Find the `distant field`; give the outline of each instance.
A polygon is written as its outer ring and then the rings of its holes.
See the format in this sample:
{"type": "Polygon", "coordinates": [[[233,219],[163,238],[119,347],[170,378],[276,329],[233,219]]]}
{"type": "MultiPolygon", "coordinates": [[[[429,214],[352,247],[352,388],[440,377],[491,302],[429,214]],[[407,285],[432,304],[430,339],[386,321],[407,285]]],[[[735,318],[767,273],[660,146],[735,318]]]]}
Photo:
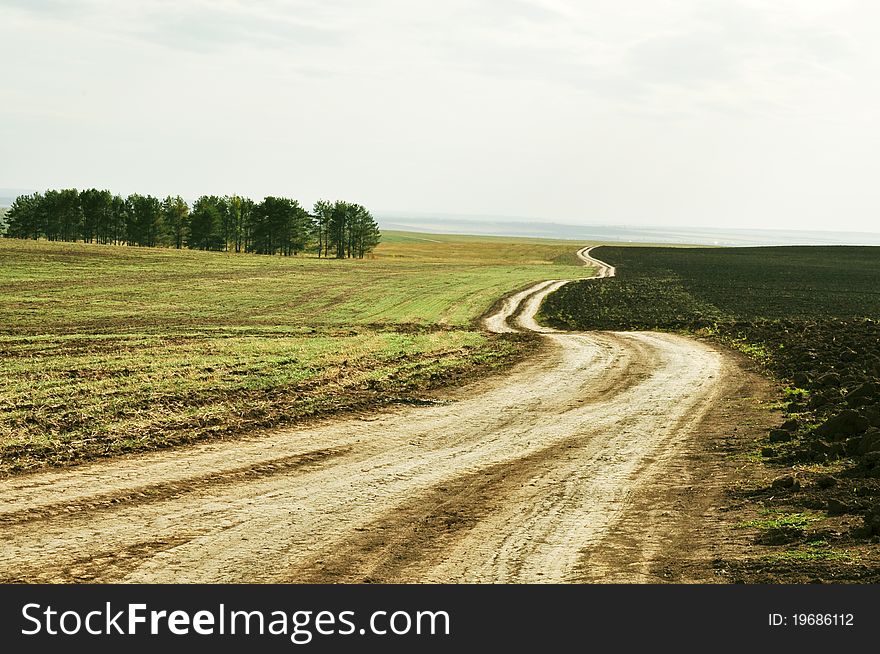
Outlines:
{"type": "Polygon", "coordinates": [[[372,258],[361,261],[320,260],[314,257],[274,257],[0,239],[0,471],[11,471],[147,449],[290,422],[301,417],[410,398],[414,393],[463,376],[484,373],[510,362],[524,346],[524,339],[488,336],[474,324],[502,294],[547,278],[576,278],[588,274],[573,255],[580,243],[545,240],[439,236],[388,232],[372,258]]]}
{"type": "Polygon", "coordinates": [[[566,286],[551,297],[543,308],[551,320],[598,329],[633,328],[676,328],[701,327],[717,322],[760,319],[799,319],[880,317],[880,247],[811,246],[801,247],[725,248],[600,247],[593,254],[617,267],[618,277],[600,282],[588,281],[566,286]]]}
{"type": "Polygon", "coordinates": [[[584,275],[573,253],[579,245],[572,242],[441,236],[390,233],[376,251],[374,258],[354,263],[300,256],[267,258],[197,251],[0,240],[0,290],[4,302],[0,310],[0,330],[7,333],[31,333],[49,329],[66,333],[107,329],[251,326],[265,328],[414,323],[422,325],[467,326],[502,295],[521,286],[553,276],[576,277],[584,275]]]}

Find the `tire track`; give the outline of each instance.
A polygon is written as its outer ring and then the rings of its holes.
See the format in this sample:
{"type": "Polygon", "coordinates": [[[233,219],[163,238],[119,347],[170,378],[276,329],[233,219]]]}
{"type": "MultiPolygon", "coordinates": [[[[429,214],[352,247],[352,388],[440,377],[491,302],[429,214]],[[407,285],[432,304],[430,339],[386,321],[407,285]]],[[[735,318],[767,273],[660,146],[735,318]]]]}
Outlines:
{"type": "Polygon", "coordinates": [[[346,447],[334,450],[320,450],[260,461],[236,468],[231,468],[205,474],[199,474],[137,487],[128,487],[115,491],[91,493],[81,497],[71,497],[55,503],[45,503],[39,506],[17,509],[14,501],[0,510],[0,527],[18,523],[52,519],[60,515],[86,511],[92,513],[122,504],[130,507],[171,498],[177,498],[186,493],[197,492],[224,485],[234,484],[317,465],[330,458],[345,453],[346,447]]]}

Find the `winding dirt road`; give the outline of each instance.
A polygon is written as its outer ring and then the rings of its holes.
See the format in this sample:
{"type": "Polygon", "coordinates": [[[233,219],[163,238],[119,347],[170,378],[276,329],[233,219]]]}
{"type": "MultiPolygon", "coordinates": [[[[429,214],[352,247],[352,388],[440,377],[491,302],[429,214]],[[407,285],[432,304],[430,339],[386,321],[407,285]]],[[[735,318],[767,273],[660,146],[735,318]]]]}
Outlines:
{"type": "MultiPolygon", "coordinates": [[[[483,320],[484,328],[488,331],[496,333],[508,333],[522,331],[529,331],[541,333],[559,333],[555,329],[544,327],[536,322],[535,317],[542,302],[546,296],[566,284],[570,280],[546,280],[538,283],[522,291],[512,294],[503,300],[497,310],[483,320]]],[[[615,276],[615,268],[591,256],[590,253],[593,247],[584,247],[577,251],[577,256],[585,265],[593,268],[593,278],[603,278],[615,276]]]]}
{"type": "MultiPolygon", "coordinates": [[[[639,490],[660,482],[719,395],[733,365],[718,351],[697,341],[659,333],[557,333],[535,324],[534,314],[545,295],[566,282],[547,281],[510,297],[485,324],[495,332],[526,330],[545,332],[542,351],[506,375],[454,390],[433,406],[398,409],[235,441],[200,445],[8,479],[0,483],[0,581],[202,582],[370,581],[393,582],[563,582],[585,580],[585,568],[632,507],[639,490]]],[[[602,276],[614,275],[613,268],[591,258],[587,247],[578,254],[602,276]]],[[[645,557],[660,545],[645,541],[645,557]]],[[[638,570],[624,579],[641,581],[638,570]]]]}

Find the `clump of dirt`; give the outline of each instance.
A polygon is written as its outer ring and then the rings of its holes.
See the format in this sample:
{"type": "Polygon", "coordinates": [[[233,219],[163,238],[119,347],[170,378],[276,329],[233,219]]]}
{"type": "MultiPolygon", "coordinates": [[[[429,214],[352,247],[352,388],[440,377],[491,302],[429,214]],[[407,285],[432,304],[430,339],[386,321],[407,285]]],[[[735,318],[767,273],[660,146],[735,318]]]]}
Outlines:
{"type": "MultiPolygon", "coordinates": [[[[765,363],[784,383],[784,414],[782,423],[769,431],[761,444],[761,453],[772,470],[797,470],[798,486],[780,493],[778,488],[770,488],[754,497],[770,505],[788,507],[793,511],[810,510],[819,512],[837,525],[826,538],[820,538],[831,550],[812,550],[789,556],[793,561],[777,561],[774,567],[777,571],[787,563],[808,564],[814,578],[840,580],[841,570],[849,574],[854,568],[844,565],[866,557],[853,551],[880,541],[880,524],[875,518],[880,508],[880,322],[865,320],[776,321],[749,325],[748,339],[762,343],[767,351],[773,353],[765,363]]],[[[850,579],[864,580],[866,573],[863,569],[850,579]]],[[[799,568],[797,578],[802,579],[805,573],[799,568]]]]}

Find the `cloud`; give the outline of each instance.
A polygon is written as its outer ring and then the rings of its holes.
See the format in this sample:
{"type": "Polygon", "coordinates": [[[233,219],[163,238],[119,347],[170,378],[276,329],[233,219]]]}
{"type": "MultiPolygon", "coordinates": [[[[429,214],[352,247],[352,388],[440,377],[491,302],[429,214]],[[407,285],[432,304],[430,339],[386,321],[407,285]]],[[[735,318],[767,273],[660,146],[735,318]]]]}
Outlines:
{"type": "Polygon", "coordinates": [[[676,113],[698,111],[720,112],[731,115],[752,112],[775,113],[798,109],[786,101],[798,85],[807,92],[818,84],[833,83],[851,56],[852,46],[846,34],[808,15],[757,7],[749,2],[681,3],[682,11],[665,23],[651,25],[651,29],[633,39],[625,39],[616,64],[611,66],[600,87],[605,97],[613,97],[615,88],[626,92],[618,99],[638,101],[640,111],[676,113]]]}
{"type": "Polygon", "coordinates": [[[338,45],[341,41],[341,36],[336,30],[300,22],[283,16],[271,15],[216,4],[195,6],[183,4],[147,11],[138,19],[138,26],[130,29],[132,35],[145,40],[172,48],[202,53],[207,53],[238,46],[247,46],[259,49],[301,49],[313,46],[326,47],[338,45]]]}
{"type": "Polygon", "coordinates": [[[537,23],[560,21],[565,18],[565,13],[551,3],[534,0],[478,0],[464,3],[464,9],[473,15],[484,21],[495,25],[521,22],[533,25],[537,23]]]}
{"type": "Polygon", "coordinates": [[[638,43],[628,50],[625,56],[625,62],[628,67],[627,75],[637,78],[642,84],[667,84],[679,86],[690,86],[708,83],[721,83],[736,79],[739,75],[738,59],[728,46],[704,34],[684,34],[650,39],[638,43]]]}
{"type": "Polygon", "coordinates": [[[311,2],[278,4],[271,2],[237,2],[233,0],[172,2],[165,0],[146,0],[122,3],[102,0],[0,0],[0,5],[36,15],[40,21],[52,21],[117,38],[132,38],[176,49],[201,53],[209,53],[243,45],[258,49],[301,48],[339,45],[340,37],[338,29],[309,22],[308,16],[318,13],[311,2]]]}
{"type": "Polygon", "coordinates": [[[85,0],[0,0],[0,7],[8,7],[38,13],[58,15],[71,15],[80,14],[87,9],[91,3],[85,0]]]}

